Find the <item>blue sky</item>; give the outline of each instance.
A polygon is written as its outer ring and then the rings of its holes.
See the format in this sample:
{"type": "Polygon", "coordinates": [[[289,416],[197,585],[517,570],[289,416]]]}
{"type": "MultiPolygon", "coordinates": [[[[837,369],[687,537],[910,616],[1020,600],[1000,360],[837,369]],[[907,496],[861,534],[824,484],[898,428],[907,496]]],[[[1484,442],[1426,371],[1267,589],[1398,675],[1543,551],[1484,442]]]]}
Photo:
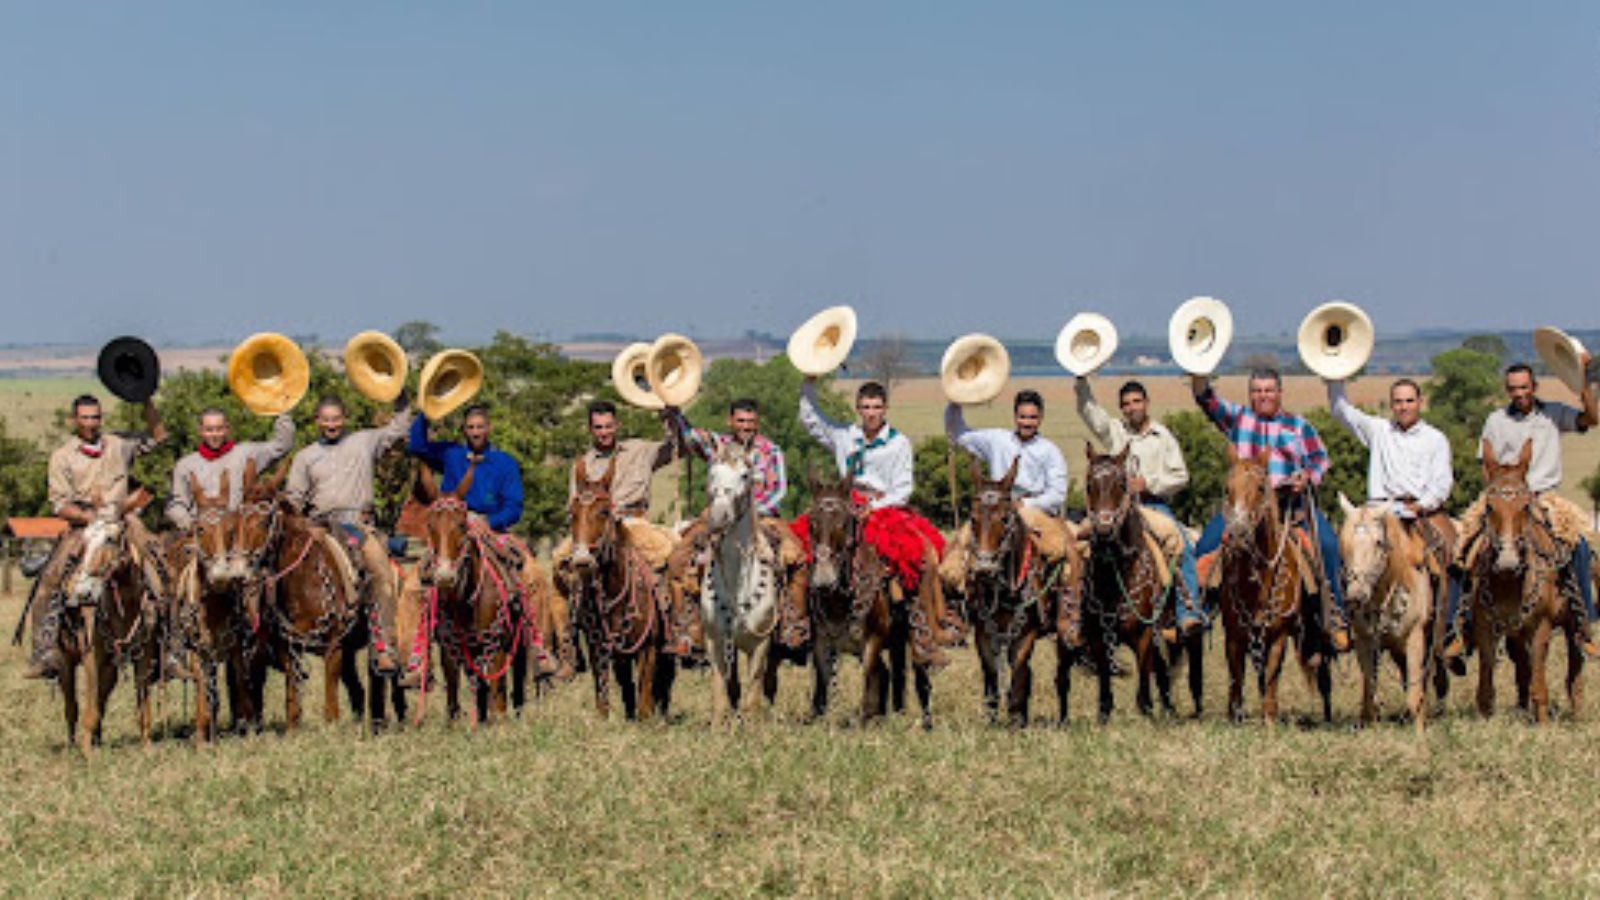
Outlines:
{"type": "Polygon", "coordinates": [[[1313,305],[1336,296],[1365,305],[1383,330],[1599,325],[1600,4],[1246,3],[1001,4],[905,3],[354,3],[190,4],[0,3],[0,305],[8,314],[0,341],[94,341],[125,330],[172,342],[236,337],[260,329],[342,336],[412,318],[430,318],[464,341],[504,328],[527,334],[788,331],[816,307],[853,302],[867,331],[934,337],[979,329],[1006,335],[1051,334],[1075,311],[1107,312],[1125,333],[1160,334],[1173,307],[1195,293],[1227,298],[1242,331],[1286,331],[1313,305]]]}

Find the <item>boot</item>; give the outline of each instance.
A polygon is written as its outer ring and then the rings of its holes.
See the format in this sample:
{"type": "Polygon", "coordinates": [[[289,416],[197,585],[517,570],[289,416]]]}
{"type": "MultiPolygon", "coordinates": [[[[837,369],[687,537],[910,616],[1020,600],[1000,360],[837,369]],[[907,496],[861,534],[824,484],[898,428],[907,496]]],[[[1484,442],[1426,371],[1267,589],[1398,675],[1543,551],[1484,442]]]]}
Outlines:
{"type": "Polygon", "coordinates": [[[59,676],[62,665],[61,655],[58,649],[52,648],[46,651],[37,652],[31,657],[22,677],[29,680],[40,680],[53,679],[59,676]]]}

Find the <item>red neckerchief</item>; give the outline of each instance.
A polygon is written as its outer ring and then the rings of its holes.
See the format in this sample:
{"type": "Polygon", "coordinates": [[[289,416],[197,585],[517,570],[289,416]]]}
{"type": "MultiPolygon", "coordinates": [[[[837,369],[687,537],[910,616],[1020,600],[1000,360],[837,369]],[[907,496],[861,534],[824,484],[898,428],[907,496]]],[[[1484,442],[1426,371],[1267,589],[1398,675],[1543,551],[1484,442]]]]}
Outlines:
{"type": "Polygon", "coordinates": [[[91,445],[80,440],[79,451],[84,455],[93,459],[97,459],[101,457],[103,453],[103,441],[91,445]]]}
{"type": "Polygon", "coordinates": [[[224,456],[232,450],[234,446],[234,442],[230,440],[218,448],[213,449],[202,443],[197,448],[201,457],[207,461],[214,461],[224,456]]]}

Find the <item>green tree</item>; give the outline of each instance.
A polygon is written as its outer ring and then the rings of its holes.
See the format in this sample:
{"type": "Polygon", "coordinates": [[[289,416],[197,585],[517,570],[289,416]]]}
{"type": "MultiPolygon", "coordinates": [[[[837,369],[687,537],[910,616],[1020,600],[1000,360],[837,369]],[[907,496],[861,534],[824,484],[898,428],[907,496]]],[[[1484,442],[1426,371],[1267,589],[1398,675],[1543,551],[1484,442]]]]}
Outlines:
{"type": "Polygon", "coordinates": [[[46,480],[47,456],[36,444],[19,437],[12,437],[9,433],[6,419],[0,416],[0,517],[42,515],[48,512],[47,484],[46,480]]]}
{"type": "Polygon", "coordinates": [[[1228,464],[1226,439],[1201,411],[1190,409],[1170,413],[1161,420],[1179,442],[1190,476],[1188,487],[1174,498],[1173,508],[1179,519],[1196,526],[1203,526],[1218,508],[1224,495],[1228,464]]]}
{"type": "Polygon", "coordinates": [[[943,435],[936,435],[924,439],[915,446],[914,465],[914,489],[911,505],[941,529],[949,530],[957,526],[956,518],[966,518],[974,487],[971,475],[970,455],[958,450],[954,456],[955,476],[959,493],[958,508],[952,508],[950,481],[951,442],[943,435]]]}
{"type": "Polygon", "coordinates": [[[418,368],[425,362],[426,358],[443,349],[443,344],[439,339],[440,327],[429,321],[412,320],[404,323],[397,327],[393,335],[394,340],[406,351],[412,368],[418,368]]]}
{"type": "Polygon", "coordinates": [[[1350,431],[1336,421],[1326,408],[1318,407],[1305,412],[1305,418],[1316,429],[1326,448],[1329,458],[1329,467],[1317,491],[1317,502],[1336,527],[1343,521],[1343,511],[1338,499],[1341,493],[1358,505],[1367,497],[1366,478],[1368,467],[1368,451],[1350,431]]]}
{"type": "Polygon", "coordinates": [[[1503,338],[1496,334],[1478,334],[1466,338],[1462,343],[1462,347],[1491,355],[1496,359],[1497,363],[1504,361],[1509,354],[1509,350],[1503,338]]]}

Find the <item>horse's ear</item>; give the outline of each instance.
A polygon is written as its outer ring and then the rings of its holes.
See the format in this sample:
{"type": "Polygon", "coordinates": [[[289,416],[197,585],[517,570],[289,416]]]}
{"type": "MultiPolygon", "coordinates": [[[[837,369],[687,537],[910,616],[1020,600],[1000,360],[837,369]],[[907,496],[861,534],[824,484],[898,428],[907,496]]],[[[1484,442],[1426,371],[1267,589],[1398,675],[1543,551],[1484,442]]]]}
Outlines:
{"type": "Polygon", "coordinates": [[[1087,462],[1088,461],[1092,463],[1096,458],[1096,452],[1093,443],[1087,440],[1086,440],[1084,444],[1087,462]]]}
{"type": "Polygon", "coordinates": [[[606,467],[606,471],[599,481],[602,489],[608,492],[612,484],[617,466],[617,459],[614,455],[606,467]]]}
{"type": "Polygon", "coordinates": [[[584,456],[579,456],[575,462],[574,467],[574,482],[579,485],[584,485],[588,483],[587,467],[584,456]]]}
{"type": "Polygon", "coordinates": [[[220,475],[219,482],[219,491],[218,496],[221,501],[221,505],[225,508],[229,505],[229,501],[231,497],[230,488],[231,484],[230,479],[230,474],[227,469],[223,469],[220,475]]]}
{"type": "MultiPolygon", "coordinates": [[[[255,458],[253,457],[247,459],[243,473],[242,486],[242,492],[247,494],[252,490],[259,475],[255,458]]],[[[224,491],[225,496],[228,491],[224,491]]]]}
{"type": "Polygon", "coordinates": [[[1131,449],[1131,442],[1125,444],[1121,452],[1116,455],[1116,460],[1118,464],[1126,467],[1129,457],[1131,449]]]}
{"type": "Polygon", "coordinates": [[[1338,496],[1341,508],[1347,520],[1355,516],[1357,512],[1357,508],[1350,501],[1343,491],[1339,491],[1338,496]]]}
{"type": "Polygon", "coordinates": [[[1017,476],[1020,460],[1020,455],[1013,459],[1002,481],[1002,486],[1004,490],[1009,492],[1017,476]]]}
{"type": "Polygon", "coordinates": [[[1239,459],[1239,458],[1234,445],[1230,442],[1225,445],[1226,454],[1226,458],[1230,464],[1236,463],[1239,459]]]}
{"type": "Polygon", "coordinates": [[[1532,454],[1533,449],[1532,438],[1525,440],[1521,449],[1518,460],[1515,466],[1525,472],[1531,464],[1532,454]]]}
{"type": "MultiPolygon", "coordinates": [[[[206,496],[203,491],[196,473],[190,472],[187,477],[189,487],[192,501],[198,504],[206,496]]],[[[96,493],[96,507],[101,505],[98,501],[99,495],[98,490],[96,493]]]]}
{"type": "Polygon", "coordinates": [[[464,500],[470,488],[474,478],[477,465],[477,462],[472,462],[464,474],[453,493],[454,497],[459,500],[464,500]]]}
{"type": "Polygon", "coordinates": [[[807,458],[804,473],[804,478],[809,492],[814,495],[818,492],[817,470],[814,459],[807,458]]]}
{"type": "Polygon", "coordinates": [[[418,467],[417,487],[419,495],[422,501],[430,504],[438,499],[438,486],[432,471],[425,463],[418,467]]]}
{"type": "Polygon", "coordinates": [[[985,473],[981,470],[979,461],[976,456],[969,456],[969,470],[972,483],[976,486],[985,483],[985,473]]]}
{"type": "Polygon", "coordinates": [[[1500,467],[1496,457],[1493,445],[1488,438],[1483,438],[1480,456],[1486,481],[1492,480],[1500,467]]]}

